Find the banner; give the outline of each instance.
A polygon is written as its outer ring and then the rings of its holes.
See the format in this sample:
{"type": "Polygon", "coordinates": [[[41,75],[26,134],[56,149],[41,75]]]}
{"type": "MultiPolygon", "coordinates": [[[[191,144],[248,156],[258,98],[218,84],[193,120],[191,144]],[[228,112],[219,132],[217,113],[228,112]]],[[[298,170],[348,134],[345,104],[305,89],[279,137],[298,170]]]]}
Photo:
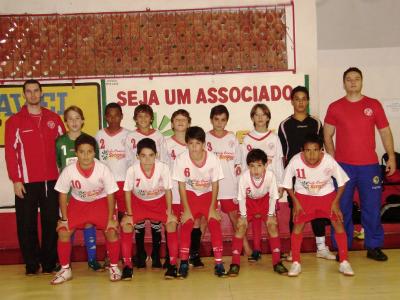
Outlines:
{"type": "Polygon", "coordinates": [[[202,126],[206,131],[211,129],[209,117],[211,108],[219,104],[226,105],[230,113],[227,129],[236,132],[253,129],[250,113],[252,106],[258,103],[263,103],[268,106],[272,114],[270,128],[276,130],[283,119],[292,114],[292,107],[290,101],[291,90],[298,85],[305,85],[305,75],[288,73],[252,73],[248,74],[233,74],[198,76],[183,76],[167,77],[120,79],[110,79],[105,81],[105,98],[107,103],[116,102],[122,106],[124,114],[122,125],[131,130],[135,128],[133,117],[134,110],[137,105],[144,103],[151,105],[156,115],[153,125],[165,135],[168,136],[173,134],[170,124],[170,116],[176,109],[186,109],[192,117],[192,125],[202,126]]]}

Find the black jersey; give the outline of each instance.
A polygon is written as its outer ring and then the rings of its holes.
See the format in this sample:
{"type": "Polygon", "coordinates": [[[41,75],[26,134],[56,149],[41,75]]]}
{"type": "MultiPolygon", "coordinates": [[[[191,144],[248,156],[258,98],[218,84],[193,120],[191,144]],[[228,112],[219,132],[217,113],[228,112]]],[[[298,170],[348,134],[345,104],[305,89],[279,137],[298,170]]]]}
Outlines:
{"type": "Polygon", "coordinates": [[[292,115],[281,122],[278,133],[282,146],[283,154],[286,160],[285,165],[287,165],[291,158],[295,155],[301,151],[302,146],[305,136],[309,134],[316,134],[323,138],[323,130],[321,121],[317,118],[309,115],[302,121],[296,120],[292,115]]]}

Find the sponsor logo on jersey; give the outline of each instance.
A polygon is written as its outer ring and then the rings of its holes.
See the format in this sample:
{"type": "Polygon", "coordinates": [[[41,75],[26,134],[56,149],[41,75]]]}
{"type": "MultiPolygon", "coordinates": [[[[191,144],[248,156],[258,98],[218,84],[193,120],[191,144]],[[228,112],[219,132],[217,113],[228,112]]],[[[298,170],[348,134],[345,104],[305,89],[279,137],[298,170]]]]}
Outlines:
{"type": "Polygon", "coordinates": [[[378,185],[380,183],[380,179],[379,176],[374,176],[372,180],[375,185],[378,185]]]}

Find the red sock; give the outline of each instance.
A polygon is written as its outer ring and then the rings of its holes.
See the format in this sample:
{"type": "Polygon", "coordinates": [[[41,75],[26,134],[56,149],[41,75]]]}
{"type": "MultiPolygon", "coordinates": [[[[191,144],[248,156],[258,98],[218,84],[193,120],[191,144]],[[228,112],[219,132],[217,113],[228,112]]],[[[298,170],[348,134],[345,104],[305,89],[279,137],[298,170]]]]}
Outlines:
{"type": "Polygon", "coordinates": [[[124,265],[129,267],[132,268],[132,246],[133,236],[133,232],[129,233],[126,233],[121,230],[121,248],[123,261],[124,265]]]}
{"type": "Polygon", "coordinates": [[[177,261],[178,251],[178,235],[176,231],[174,232],[167,232],[167,241],[169,253],[170,260],[170,264],[172,265],[176,265],[177,261]]]}
{"type": "Polygon", "coordinates": [[[296,234],[293,231],[292,233],[291,238],[291,242],[292,260],[294,262],[299,262],[300,264],[300,251],[303,237],[302,233],[296,234]]]}
{"type": "Polygon", "coordinates": [[[222,234],[220,222],[213,218],[212,217],[208,223],[208,224],[211,237],[211,241],[213,249],[214,257],[216,265],[217,264],[222,262],[223,245],[222,238],[222,234]]]}
{"type": "Polygon", "coordinates": [[[254,218],[252,221],[252,225],[253,243],[253,250],[262,252],[261,251],[261,239],[262,233],[261,235],[262,229],[262,219],[260,218],[254,218]]]}
{"type": "Polygon", "coordinates": [[[270,237],[269,240],[272,256],[272,261],[273,265],[275,265],[280,262],[281,258],[280,257],[281,250],[280,252],[280,238],[279,236],[277,237],[270,237]]]}
{"type": "Polygon", "coordinates": [[[348,253],[347,236],[345,231],[341,233],[339,233],[335,232],[335,237],[337,244],[338,248],[339,260],[341,262],[348,259],[348,253]]]}
{"type": "Polygon", "coordinates": [[[189,251],[191,239],[191,234],[194,223],[191,219],[185,222],[181,227],[181,237],[180,252],[180,256],[181,260],[188,260],[189,256],[189,251]]]}
{"type": "Polygon", "coordinates": [[[240,265],[240,256],[242,251],[243,245],[243,238],[238,238],[235,236],[234,235],[232,242],[232,264],[235,264],[240,265]]]}
{"type": "Polygon", "coordinates": [[[58,255],[61,266],[64,266],[62,267],[69,265],[70,261],[71,251],[71,243],[70,241],[66,242],[61,242],[63,241],[58,240],[57,247],[58,255]]]}
{"type": "Polygon", "coordinates": [[[116,265],[118,264],[119,256],[120,244],[119,240],[115,240],[117,241],[109,242],[111,241],[106,241],[106,245],[110,260],[110,264],[112,265],[116,265]]]}

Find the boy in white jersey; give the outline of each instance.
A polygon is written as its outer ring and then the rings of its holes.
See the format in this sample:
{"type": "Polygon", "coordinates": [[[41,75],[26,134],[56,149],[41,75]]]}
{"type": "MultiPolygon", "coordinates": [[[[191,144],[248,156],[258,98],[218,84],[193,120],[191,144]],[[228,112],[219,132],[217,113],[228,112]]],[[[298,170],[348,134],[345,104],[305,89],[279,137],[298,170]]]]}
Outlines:
{"type": "MultiPolygon", "coordinates": [[[[235,231],[238,219],[238,212],[239,208],[237,200],[238,181],[241,171],[241,154],[240,145],[236,137],[232,132],[228,132],[225,128],[229,119],[229,110],[223,105],[217,105],[211,109],[210,115],[210,119],[213,129],[206,133],[206,150],[214,153],[220,160],[224,175],[224,178],[219,183],[219,189],[218,198],[222,212],[228,214],[228,216],[235,231]]],[[[251,255],[252,251],[248,243],[246,236],[243,236],[243,246],[246,254],[251,255]]]]}
{"type": "MultiPolygon", "coordinates": [[[[57,165],[60,171],[61,171],[68,165],[77,161],[75,146],[75,141],[82,133],[82,128],[84,124],[84,116],[82,110],[78,107],[73,105],[64,110],[64,121],[68,129],[68,132],[61,136],[56,141],[56,149],[57,165]]],[[[88,267],[95,271],[102,271],[104,270],[96,258],[96,228],[90,224],[86,224],[83,232],[88,261],[88,267]]],[[[98,150],[96,147],[96,158],[98,158],[98,150]]],[[[72,244],[75,237],[72,235],[72,244]]]]}
{"type": "Polygon", "coordinates": [[[118,223],[114,218],[115,204],[113,193],[117,191],[118,187],[111,172],[107,166],[95,159],[96,140],[93,137],[83,134],[77,138],[75,144],[76,154],[78,158],[77,162],[69,165],[63,170],[56,184],[55,188],[59,193],[59,204],[62,217],[57,226],[58,236],[58,256],[62,267],[51,282],[51,284],[60,284],[73,278],[70,265],[71,243],[71,236],[76,228],[81,228],[86,224],[91,224],[104,231],[106,238],[106,245],[110,258],[109,277],[111,281],[116,281],[121,279],[121,273],[117,265],[119,257],[119,243],[117,231],[118,223]],[[67,207],[68,192],[71,192],[71,197],[67,207]]]}
{"type": "Polygon", "coordinates": [[[100,161],[104,162],[111,170],[117,182],[119,189],[114,195],[116,200],[118,211],[118,219],[121,219],[126,210],[125,205],[125,201],[123,187],[124,182],[128,165],[125,146],[126,138],[130,131],[120,126],[123,118],[122,108],[116,103],[108,103],[105,109],[105,116],[108,126],[106,128],[99,130],[96,135],[96,139],[99,146],[99,155],[100,161]]]}
{"type": "Polygon", "coordinates": [[[189,256],[190,238],[195,219],[204,216],[207,218],[209,227],[215,260],[215,274],[220,277],[225,276],[225,270],[222,261],[222,252],[223,248],[220,221],[220,217],[216,211],[218,190],[218,181],[223,178],[223,172],[218,158],[212,153],[208,152],[204,149],[205,143],[205,133],[202,128],[195,126],[189,128],[186,133],[185,140],[187,144],[188,151],[183,152],[177,159],[174,166],[173,179],[179,181],[179,188],[181,203],[183,207],[183,213],[181,219],[181,232],[180,255],[181,261],[179,271],[180,278],[186,278],[188,274],[189,264],[188,260],[189,256]]]}
{"type": "MultiPolygon", "coordinates": [[[[134,111],[134,119],[137,129],[131,132],[127,135],[125,144],[128,163],[131,166],[137,159],[137,143],[144,138],[149,138],[155,141],[157,150],[157,153],[162,154],[162,146],[164,139],[163,135],[158,130],[151,128],[154,117],[154,113],[150,105],[144,104],[139,104],[134,111]]],[[[135,224],[135,231],[136,251],[135,264],[137,268],[145,268],[146,266],[147,255],[145,249],[144,243],[145,233],[145,222],[135,224]]],[[[161,268],[162,266],[160,258],[161,232],[162,227],[160,222],[151,222],[151,229],[153,245],[151,256],[153,268],[161,268]]]]}
{"type": "Polygon", "coordinates": [[[280,241],[276,211],[276,204],[279,198],[278,186],[275,175],[267,167],[268,158],[264,151],[257,149],[253,149],[247,154],[246,161],[248,166],[248,170],[244,171],[239,180],[239,187],[238,196],[240,216],[232,243],[232,261],[228,275],[231,276],[238,276],[240,268],[240,256],[243,244],[243,238],[246,232],[248,223],[256,220],[260,220],[266,224],[269,236],[269,240],[272,256],[273,270],[279,274],[287,274],[288,271],[281,261],[280,256],[280,241]]]}
{"type": "Polygon", "coordinates": [[[304,140],[302,151],[291,159],[285,171],[282,187],[286,189],[293,201],[293,219],[294,225],[291,237],[291,243],[293,263],[288,274],[290,276],[297,276],[301,273],[300,256],[300,252],[302,240],[302,234],[305,223],[317,218],[329,218],[335,230],[335,237],[338,245],[340,266],[339,271],[345,275],[353,276],[354,273],[347,259],[347,237],[343,225],[343,216],[340,210],[339,204],[340,198],[344,191],[345,185],[349,179],[347,175],[335,160],[328,154],[323,152],[323,141],[316,135],[307,135],[304,140]],[[338,187],[336,192],[332,178],[333,176],[336,180],[338,187]],[[295,183],[293,191],[293,177],[295,177],[295,183]]]}
{"type": "Polygon", "coordinates": [[[166,224],[168,246],[170,250],[170,265],[165,275],[166,279],[177,278],[177,273],[178,239],[176,230],[177,224],[177,218],[173,215],[172,206],[172,181],[170,175],[170,170],[166,164],[156,160],[157,151],[155,142],[151,139],[145,138],[138,143],[137,148],[138,162],[136,162],[128,169],[124,186],[126,201],[127,212],[121,223],[122,229],[122,251],[124,266],[122,277],[123,281],[132,279],[132,265],[131,258],[132,250],[133,224],[139,223],[148,220],[156,223],[160,222],[166,224]]]}
{"type": "MultiPolygon", "coordinates": [[[[271,113],[268,107],[264,104],[257,104],[252,107],[250,114],[252,122],[253,120],[254,129],[244,137],[242,145],[242,166],[244,171],[247,168],[246,161],[247,154],[253,149],[261,149],[266,153],[268,160],[268,168],[275,174],[278,185],[281,183],[283,176],[283,161],[284,157],[281,144],[278,135],[269,130],[268,127],[271,117],[271,113]]],[[[258,261],[261,257],[261,244],[258,242],[261,241],[261,219],[255,219],[252,224],[253,244],[253,252],[248,261],[258,261]]],[[[279,193],[279,199],[282,195],[283,189],[278,187],[279,193]]]]}

